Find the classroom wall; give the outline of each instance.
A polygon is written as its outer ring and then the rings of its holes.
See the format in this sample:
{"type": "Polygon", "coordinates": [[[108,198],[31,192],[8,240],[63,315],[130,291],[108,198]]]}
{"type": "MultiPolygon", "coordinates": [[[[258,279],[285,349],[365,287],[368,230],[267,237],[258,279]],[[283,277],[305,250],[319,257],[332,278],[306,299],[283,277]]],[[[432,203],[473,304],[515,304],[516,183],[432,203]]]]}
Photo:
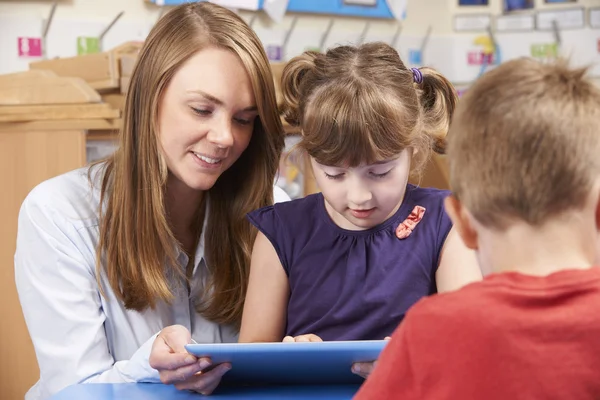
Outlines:
{"type": "MultiPolygon", "coordinates": [[[[408,17],[404,24],[404,33],[409,34],[423,34],[429,24],[433,26],[436,34],[453,34],[451,13],[482,13],[491,12],[495,14],[502,14],[502,0],[489,0],[489,7],[479,7],[475,6],[463,7],[458,7],[458,0],[408,0],[407,13],[408,17]]],[[[58,0],[59,5],[55,17],[59,18],[92,20],[109,22],[118,12],[125,11],[122,20],[136,21],[141,20],[151,23],[158,18],[160,8],[143,0],[58,0]]],[[[0,16],[5,14],[45,17],[51,8],[52,1],[0,0],[0,16]]],[[[571,8],[575,5],[587,7],[600,6],[600,0],[581,0],[573,4],[545,4],[543,0],[536,0],[536,9],[548,9],[571,8]]],[[[304,15],[300,21],[326,25],[330,16],[304,15]]],[[[352,29],[355,25],[357,18],[342,17],[333,17],[341,27],[352,29]]],[[[394,31],[393,22],[377,22],[373,24],[381,28],[394,31]]],[[[240,12],[248,21],[253,13],[242,11],[240,12]]],[[[283,25],[289,24],[290,16],[284,20],[283,25]]]]}
{"type": "MultiPolygon", "coordinates": [[[[490,7],[458,7],[458,0],[407,0],[407,20],[402,22],[402,33],[396,45],[404,60],[412,65],[420,65],[411,61],[410,53],[420,47],[428,27],[432,28],[427,48],[423,56],[422,63],[439,69],[458,85],[466,85],[482,73],[478,65],[466,65],[467,54],[480,48],[474,42],[486,31],[463,33],[453,31],[454,14],[472,14],[491,13],[499,16],[502,12],[502,0],[489,0],[490,7]]],[[[47,57],[66,57],[76,55],[76,36],[95,36],[121,11],[126,12],[106,36],[103,44],[106,50],[121,44],[125,40],[143,40],[159,16],[160,8],[143,0],[60,0],[48,37],[47,46],[47,57]]],[[[294,16],[288,15],[279,23],[274,23],[263,12],[256,13],[241,10],[240,14],[248,22],[253,21],[253,27],[265,45],[281,45],[295,16],[298,21],[282,58],[288,59],[311,47],[317,47],[330,20],[335,22],[328,38],[325,42],[325,47],[340,43],[357,42],[368,21],[369,25],[365,41],[380,40],[391,43],[398,28],[397,21],[303,14],[294,16]]],[[[51,1],[30,1],[0,0],[0,74],[28,69],[29,58],[16,58],[16,36],[41,36],[43,21],[51,7],[51,1]]],[[[597,64],[592,73],[600,78],[599,29],[586,28],[582,30],[563,31],[564,54],[571,57],[576,65],[597,64]]],[[[505,59],[528,55],[532,44],[551,44],[555,40],[552,31],[535,31],[522,33],[498,33],[497,38],[505,59]]],[[[600,0],[581,0],[572,4],[545,4],[543,0],[536,0],[536,10],[600,6],[600,0]]]]}

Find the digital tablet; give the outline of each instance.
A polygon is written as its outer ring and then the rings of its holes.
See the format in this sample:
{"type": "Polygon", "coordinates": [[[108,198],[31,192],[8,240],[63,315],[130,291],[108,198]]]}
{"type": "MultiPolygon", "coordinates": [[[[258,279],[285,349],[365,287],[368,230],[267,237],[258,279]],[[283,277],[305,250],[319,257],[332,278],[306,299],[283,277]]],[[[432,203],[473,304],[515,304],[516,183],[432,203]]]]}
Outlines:
{"type": "Polygon", "coordinates": [[[304,342],[200,344],[190,344],[186,346],[188,352],[198,357],[210,357],[214,365],[226,362],[232,363],[232,369],[223,376],[223,384],[337,384],[360,383],[364,380],[351,372],[351,365],[356,362],[369,362],[377,359],[388,341],[384,340],[375,341],[350,341],[304,342]]]}

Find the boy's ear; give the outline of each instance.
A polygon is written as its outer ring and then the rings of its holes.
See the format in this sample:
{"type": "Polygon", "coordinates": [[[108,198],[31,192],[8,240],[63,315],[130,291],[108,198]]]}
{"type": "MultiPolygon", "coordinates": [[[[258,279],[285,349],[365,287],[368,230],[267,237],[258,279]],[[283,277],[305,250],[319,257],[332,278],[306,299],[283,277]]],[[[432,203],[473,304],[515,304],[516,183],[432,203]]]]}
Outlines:
{"type": "Polygon", "coordinates": [[[598,195],[596,201],[595,219],[596,227],[597,230],[600,231],[600,195],[598,195]]]}
{"type": "Polygon", "coordinates": [[[450,195],[444,200],[445,209],[453,224],[453,226],[459,234],[464,243],[467,248],[474,250],[478,250],[478,237],[477,232],[474,228],[472,221],[472,218],[467,212],[460,201],[454,196],[450,195]]]}
{"type": "MultiPolygon", "coordinates": [[[[600,233],[600,194],[596,193],[595,217],[596,231],[600,233]]],[[[594,262],[595,265],[600,265],[600,242],[597,238],[596,241],[596,258],[594,262]]],[[[598,237],[598,235],[595,236],[598,237]]]]}

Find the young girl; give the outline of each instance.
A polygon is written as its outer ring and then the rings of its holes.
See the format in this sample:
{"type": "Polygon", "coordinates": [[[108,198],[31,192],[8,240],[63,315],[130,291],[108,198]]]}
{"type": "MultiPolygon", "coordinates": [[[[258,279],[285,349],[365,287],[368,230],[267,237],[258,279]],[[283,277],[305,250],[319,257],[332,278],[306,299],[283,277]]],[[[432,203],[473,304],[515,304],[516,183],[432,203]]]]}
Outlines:
{"type": "Polygon", "coordinates": [[[301,340],[368,340],[383,339],[394,331],[409,308],[420,298],[438,292],[453,290],[482,278],[474,254],[462,244],[442,206],[447,191],[422,188],[408,184],[410,170],[419,172],[433,149],[443,153],[444,140],[457,99],[452,86],[443,76],[429,68],[407,69],[393,48],[382,43],[370,43],[359,47],[343,46],[332,49],[325,54],[308,52],[291,60],[284,70],[282,80],[286,121],[303,129],[299,147],[309,155],[316,180],[322,192],[294,201],[260,209],[249,214],[250,221],[259,229],[252,256],[250,277],[239,340],[243,342],[281,341],[287,336],[301,340]]]}

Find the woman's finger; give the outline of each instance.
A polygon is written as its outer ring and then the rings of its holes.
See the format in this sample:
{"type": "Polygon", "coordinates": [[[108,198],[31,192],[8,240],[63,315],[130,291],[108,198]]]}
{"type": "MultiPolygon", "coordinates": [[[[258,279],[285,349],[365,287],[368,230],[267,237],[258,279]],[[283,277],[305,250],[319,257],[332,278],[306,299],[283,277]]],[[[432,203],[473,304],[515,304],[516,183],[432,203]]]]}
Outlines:
{"type": "Polygon", "coordinates": [[[203,362],[197,362],[187,366],[182,367],[172,370],[163,370],[159,372],[160,379],[162,383],[167,384],[176,384],[181,382],[185,382],[192,378],[205,369],[211,364],[207,365],[203,362]]]}
{"type": "Polygon", "coordinates": [[[186,381],[175,384],[175,387],[180,390],[192,390],[205,395],[211,394],[219,384],[223,375],[232,368],[230,363],[224,363],[217,366],[213,369],[207,372],[202,372],[186,380],[186,381]]]}
{"type": "Polygon", "coordinates": [[[154,341],[149,359],[149,363],[151,367],[159,371],[164,370],[172,370],[195,363],[198,359],[196,357],[186,352],[176,352],[170,344],[166,342],[165,338],[159,334],[154,341]]]}

